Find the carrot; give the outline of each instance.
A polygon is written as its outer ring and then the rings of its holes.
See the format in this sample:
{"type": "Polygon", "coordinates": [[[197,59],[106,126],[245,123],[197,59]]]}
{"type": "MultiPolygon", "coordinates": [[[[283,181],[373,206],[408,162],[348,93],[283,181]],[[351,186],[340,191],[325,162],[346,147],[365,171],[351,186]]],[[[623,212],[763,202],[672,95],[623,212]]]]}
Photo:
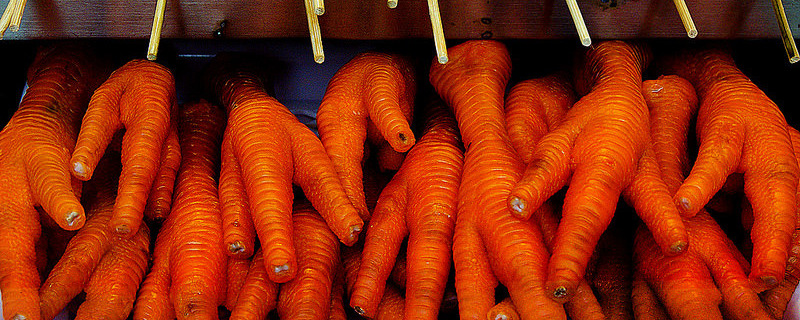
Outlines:
{"type": "Polygon", "coordinates": [[[256,234],[249,208],[248,198],[243,196],[246,192],[241,170],[238,160],[232,149],[230,134],[231,129],[227,128],[223,136],[221,168],[219,183],[219,199],[223,222],[224,242],[228,255],[234,258],[243,259],[252,256],[254,250],[256,234]]]}
{"type": "Polygon", "coordinates": [[[496,305],[492,307],[487,315],[486,319],[491,320],[520,320],[521,318],[517,312],[514,304],[511,298],[506,298],[496,305]]]}
{"type": "Polygon", "coordinates": [[[409,152],[401,168],[388,185],[383,189],[367,232],[359,275],[351,295],[350,304],[360,314],[367,317],[374,317],[383,294],[383,289],[394,265],[403,239],[408,235],[408,268],[406,284],[406,314],[413,318],[430,319],[436,318],[447,279],[455,220],[456,200],[463,162],[463,155],[454,119],[440,102],[430,105],[424,135],[409,152]]]}
{"type": "Polygon", "coordinates": [[[251,261],[247,259],[228,259],[227,264],[227,285],[225,306],[229,311],[233,310],[238,301],[238,297],[247,276],[250,267],[251,261]]]}
{"type": "Polygon", "coordinates": [[[153,183],[145,208],[144,215],[151,221],[163,221],[169,214],[171,207],[173,191],[176,177],[181,161],[180,147],[178,142],[178,138],[176,124],[172,124],[168,135],[163,147],[158,173],[153,183]]]}
{"type": "Polygon", "coordinates": [[[118,240],[108,223],[111,218],[116,194],[116,180],[119,176],[119,157],[109,154],[98,163],[97,172],[98,176],[86,185],[87,202],[91,204],[87,222],[69,242],[63,254],[55,265],[39,290],[39,294],[41,315],[43,319],[52,319],[62,310],[66,307],[71,300],[84,290],[102,259],[118,240]]]}
{"type": "Polygon", "coordinates": [[[328,228],[324,221],[309,204],[299,203],[294,206],[293,220],[298,253],[298,268],[303,271],[294,279],[281,285],[277,309],[279,317],[283,319],[327,319],[331,308],[331,296],[334,274],[339,262],[339,246],[337,238],[328,228]]]}
{"type": "Polygon", "coordinates": [[[563,302],[575,288],[583,275],[590,256],[600,236],[611,221],[621,191],[633,181],[639,159],[645,150],[648,134],[648,111],[641,93],[641,73],[647,62],[647,50],[621,42],[610,41],[601,43],[588,52],[577,76],[579,93],[587,93],[570,109],[562,123],[539,141],[533,157],[520,181],[514,187],[508,199],[508,206],[515,215],[526,219],[548,198],[570,181],[563,209],[564,218],[560,226],[548,268],[547,287],[553,298],[563,302]]]}
{"type": "Polygon", "coordinates": [[[85,288],[86,300],[79,306],[75,319],[101,319],[106,320],[127,319],[133,307],[137,291],[146,271],[149,254],[149,228],[145,225],[138,230],[136,235],[129,239],[118,239],[109,251],[102,258],[93,273],[85,288]]]}
{"type": "Polygon", "coordinates": [[[220,56],[209,65],[208,84],[228,111],[228,126],[234,153],[239,161],[250,205],[250,210],[258,236],[264,246],[265,261],[271,280],[281,283],[291,280],[297,272],[296,256],[292,239],[291,206],[293,195],[291,187],[292,182],[300,186],[332,230],[344,244],[353,244],[361,230],[363,223],[344,192],[335,169],[318,138],[280,103],[266,93],[257,67],[242,59],[236,59],[232,56],[220,56]]]}
{"type": "Polygon", "coordinates": [[[800,169],[793,153],[787,123],[777,105],[773,102],[737,68],[732,58],[728,53],[718,50],[699,50],[677,55],[664,63],[665,70],[685,78],[696,87],[700,103],[697,121],[697,134],[700,147],[697,159],[689,175],[675,194],[675,201],[680,209],[691,215],[699,211],[722,186],[729,174],[736,172],[744,173],[745,193],[753,207],[755,221],[751,235],[753,243],[753,265],[749,277],[754,284],[763,288],[773,287],[782,281],[796,218],[797,192],[800,169]]]}
{"type": "Polygon", "coordinates": [[[238,297],[237,303],[232,312],[230,320],[265,319],[269,311],[276,308],[277,304],[278,288],[278,284],[271,281],[268,276],[269,272],[266,269],[264,263],[264,256],[260,250],[255,254],[251,263],[249,271],[238,297]]]}
{"type": "Polygon", "coordinates": [[[88,49],[75,44],[62,44],[41,49],[29,69],[27,79],[28,89],[18,109],[0,133],[0,160],[4,164],[0,176],[0,200],[3,204],[5,222],[0,225],[0,290],[3,294],[3,310],[7,318],[22,317],[29,319],[40,319],[38,291],[41,281],[37,266],[37,255],[36,246],[39,242],[41,231],[39,215],[34,206],[40,206],[62,229],[75,230],[83,226],[85,222],[84,210],[77,198],[69,172],[68,157],[73,147],[79,123],[91,93],[106,74],[102,69],[103,63],[88,49]]]}
{"type": "Polygon", "coordinates": [[[602,312],[607,319],[634,319],[631,296],[632,296],[632,256],[629,237],[621,237],[627,233],[622,226],[613,226],[602,236],[598,246],[598,257],[592,269],[592,274],[587,276],[597,300],[602,308],[602,312]]]}
{"type": "Polygon", "coordinates": [[[168,69],[156,63],[144,60],[133,60],[118,69],[95,91],[83,120],[71,160],[73,176],[85,181],[91,178],[93,170],[116,131],[124,127],[126,132],[122,142],[122,160],[123,166],[114,214],[110,223],[117,232],[131,236],[136,233],[141,222],[148,195],[157,174],[164,143],[168,136],[170,124],[170,116],[175,114],[176,103],[174,79],[168,69]]]}
{"type": "MultiPolygon", "coordinates": [[[[374,317],[376,319],[384,319],[388,320],[395,319],[403,319],[404,315],[405,304],[401,291],[391,283],[387,283],[385,287],[374,317]]],[[[344,273],[344,277],[347,295],[352,295],[358,275],[362,258],[363,242],[361,241],[349,247],[341,247],[341,261],[344,273]]]]}
{"type": "Polygon", "coordinates": [[[223,303],[225,297],[219,294],[225,290],[220,280],[225,278],[226,262],[227,257],[222,246],[222,225],[219,207],[216,176],[219,164],[220,147],[224,125],[224,115],[222,109],[202,100],[195,103],[189,103],[182,106],[180,111],[179,132],[182,160],[177,183],[175,200],[170,219],[174,219],[169,264],[171,278],[170,293],[177,319],[217,317],[217,306],[223,303]]]}
{"type": "Polygon", "coordinates": [[[153,252],[152,265],[140,288],[133,311],[133,320],[171,320],[176,318],[176,317],[170,294],[171,279],[170,274],[170,258],[171,244],[173,240],[173,230],[175,222],[175,218],[167,218],[158,233],[153,252]]]}
{"type": "Polygon", "coordinates": [[[408,275],[407,264],[407,252],[402,252],[402,250],[397,256],[390,274],[389,278],[398,288],[402,289],[406,289],[406,283],[408,275]]]}
{"type": "Polygon", "coordinates": [[[416,87],[414,73],[410,63],[400,56],[373,52],[366,52],[358,55],[338,70],[329,83],[317,114],[317,122],[320,139],[332,161],[348,197],[358,211],[363,220],[368,220],[370,215],[364,199],[361,164],[363,159],[363,147],[367,137],[367,126],[372,123],[380,134],[372,136],[370,140],[373,144],[379,144],[379,158],[388,158],[392,156],[383,154],[391,151],[402,152],[408,151],[415,143],[414,135],[409,125],[413,112],[413,105],[416,87]]]}
{"type": "MultiPolygon", "coordinates": [[[[655,249],[655,241],[646,229],[637,232],[634,254],[638,276],[646,281],[661,300],[672,318],[685,318],[705,314],[710,319],[723,317],[719,308],[720,302],[725,313],[736,319],[766,319],[768,316],[746,276],[749,266],[745,259],[716,223],[704,210],[694,217],[685,221],[691,244],[686,252],[679,256],[667,257],[655,249]]],[[[691,103],[691,90],[685,89],[689,83],[678,81],[662,81],[658,83],[665,88],[658,92],[652,92],[646,96],[650,108],[654,113],[667,112],[659,109],[676,110],[679,118],[685,118],[685,113],[690,113],[691,108],[683,107],[674,108],[674,105],[691,103]],[[660,99],[653,99],[662,95],[660,99]]],[[[686,149],[673,149],[678,153],[662,152],[658,159],[659,165],[663,169],[664,181],[672,181],[667,187],[671,190],[677,190],[685,167],[681,167],[682,159],[686,159],[686,149]]],[[[668,117],[654,118],[654,129],[663,130],[665,134],[653,131],[655,151],[660,152],[661,146],[670,146],[681,140],[680,136],[669,135],[668,132],[679,132],[686,124],[682,121],[673,121],[668,117]]]]}
{"type": "Polygon", "coordinates": [[[632,285],[632,297],[634,317],[635,319],[648,320],[668,320],[670,319],[663,305],[661,304],[656,295],[646,282],[638,274],[634,276],[634,278],[632,285]]]}
{"type": "Polygon", "coordinates": [[[405,300],[400,290],[391,284],[387,284],[386,288],[385,288],[383,297],[378,307],[376,316],[375,317],[376,320],[400,320],[405,319],[404,308],[406,304],[405,300]]]}
{"type": "MultiPolygon", "coordinates": [[[[347,320],[347,314],[344,308],[345,281],[344,276],[344,271],[339,260],[334,274],[334,278],[331,291],[331,297],[330,310],[328,319],[333,320],[347,320]]],[[[336,258],[340,260],[340,257],[336,258]]]]}
{"type": "Polygon", "coordinates": [[[453,243],[453,255],[455,271],[455,284],[459,301],[459,314],[462,319],[483,319],[495,302],[493,292],[499,281],[507,286],[512,300],[527,302],[518,306],[520,314],[527,319],[544,317],[565,318],[563,308],[546,297],[544,290],[544,263],[549,257],[537,226],[530,222],[517,219],[509,213],[506,201],[512,186],[522,172],[523,164],[517,157],[507,134],[503,106],[503,94],[510,75],[510,57],[504,45],[494,41],[469,41],[449,49],[450,61],[444,65],[433,62],[430,73],[430,80],[439,95],[453,109],[466,150],[464,168],[458,195],[457,218],[453,243]]]}

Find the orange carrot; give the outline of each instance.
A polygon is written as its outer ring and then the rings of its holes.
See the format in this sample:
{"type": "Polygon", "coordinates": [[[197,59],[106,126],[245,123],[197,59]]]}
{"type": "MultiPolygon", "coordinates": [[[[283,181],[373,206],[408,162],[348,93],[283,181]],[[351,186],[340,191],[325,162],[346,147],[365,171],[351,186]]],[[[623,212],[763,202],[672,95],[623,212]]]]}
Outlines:
{"type": "MultiPolygon", "coordinates": [[[[388,320],[395,319],[403,319],[404,315],[405,304],[401,291],[391,283],[387,283],[385,287],[379,304],[376,311],[375,319],[384,319],[388,320]]],[[[341,247],[341,261],[343,269],[347,295],[351,295],[357,279],[362,258],[361,258],[363,246],[363,242],[358,242],[351,247],[341,247]]]]}
{"type": "Polygon", "coordinates": [[[227,285],[225,306],[229,311],[233,310],[238,301],[238,297],[247,276],[248,271],[250,267],[251,261],[247,259],[228,259],[227,266],[227,285]]]}
{"type": "Polygon", "coordinates": [[[298,268],[303,271],[294,279],[281,285],[277,309],[279,317],[283,319],[327,319],[331,308],[331,295],[334,273],[337,269],[339,261],[339,244],[337,238],[328,228],[324,221],[309,204],[301,203],[294,206],[293,219],[298,257],[298,268]]]}
{"type": "Polygon", "coordinates": [[[227,254],[234,258],[243,259],[252,256],[254,249],[256,234],[250,212],[248,198],[243,196],[246,192],[241,170],[238,160],[232,149],[230,134],[230,129],[226,129],[223,138],[221,167],[219,189],[220,210],[223,218],[224,244],[227,249],[227,254]]]}
{"type": "Polygon", "coordinates": [[[596,298],[602,308],[602,312],[606,319],[620,320],[625,319],[634,319],[631,300],[632,290],[632,256],[630,244],[632,238],[621,236],[628,234],[622,227],[612,225],[601,238],[598,244],[597,252],[598,257],[593,267],[591,275],[586,275],[596,298]]]}
{"type": "Polygon", "coordinates": [[[793,153],[787,123],[777,105],[773,102],[737,68],[732,58],[728,53],[718,50],[701,50],[680,54],[665,62],[666,71],[684,77],[696,87],[700,103],[697,121],[697,134],[700,147],[697,159],[689,175],[675,194],[675,201],[680,209],[691,215],[699,211],[722,186],[729,174],[736,172],[744,173],[745,193],[753,207],[755,221],[751,235],[753,246],[753,265],[749,277],[755,284],[763,289],[776,286],[783,278],[796,217],[797,193],[800,170],[793,153]]]}
{"type": "Polygon", "coordinates": [[[150,270],[140,288],[134,308],[133,315],[133,319],[138,320],[171,320],[176,318],[172,302],[170,298],[170,258],[171,244],[173,240],[173,231],[175,219],[166,219],[157,236],[153,253],[153,262],[150,270]]]}
{"type": "Polygon", "coordinates": [[[21,317],[28,319],[40,319],[38,290],[41,282],[36,263],[36,247],[41,233],[39,214],[34,206],[40,206],[62,228],[70,230],[81,228],[85,221],[84,210],[76,196],[73,182],[69,173],[69,154],[72,150],[79,126],[80,119],[92,92],[106,74],[102,69],[103,64],[86,48],[73,44],[63,44],[45,48],[39,51],[28,71],[27,83],[29,87],[18,109],[0,133],[0,160],[4,164],[0,176],[0,200],[3,204],[5,222],[0,225],[0,290],[3,294],[3,310],[6,318],[21,317]]]}
{"type": "Polygon", "coordinates": [[[169,133],[163,147],[158,173],[153,183],[144,212],[145,217],[152,221],[163,221],[169,214],[171,207],[173,191],[176,177],[181,161],[180,147],[178,142],[177,125],[172,124],[169,133]]]}
{"type": "Polygon", "coordinates": [[[408,274],[407,265],[407,252],[401,252],[397,256],[390,274],[389,278],[398,288],[402,289],[406,289],[406,283],[408,274]]]}
{"type": "Polygon", "coordinates": [[[102,258],[93,273],[85,288],[86,299],[77,310],[76,320],[81,319],[88,319],[117,320],[127,319],[133,307],[137,291],[146,271],[149,254],[149,228],[145,225],[138,230],[136,235],[129,239],[118,239],[109,251],[102,258]]]}
{"type": "Polygon", "coordinates": [[[588,52],[577,76],[579,93],[587,93],[569,111],[561,124],[541,139],[522,178],[513,189],[508,199],[508,207],[518,216],[527,218],[546,200],[569,181],[563,212],[564,217],[559,227],[548,268],[547,287],[553,298],[563,302],[575,288],[584,274],[587,263],[601,234],[612,220],[620,192],[633,181],[639,159],[645,150],[649,129],[647,108],[641,93],[641,71],[647,64],[647,50],[620,42],[602,42],[588,52]]]}
{"type": "Polygon", "coordinates": [[[404,307],[406,304],[405,300],[400,290],[391,284],[387,284],[383,296],[377,309],[377,313],[375,317],[376,320],[401,320],[405,319],[404,312],[404,307]]]}
{"type": "Polygon", "coordinates": [[[450,61],[444,65],[433,62],[430,73],[430,80],[437,92],[454,111],[466,150],[463,174],[458,194],[457,218],[453,243],[453,255],[455,271],[455,282],[459,303],[459,314],[462,319],[483,319],[495,303],[494,289],[499,281],[506,285],[513,300],[527,302],[518,306],[521,316],[529,318],[547,317],[564,318],[564,312],[561,306],[546,297],[544,285],[545,274],[544,263],[550,258],[537,225],[517,219],[509,213],[506,201],[514,181],[518,180],[524,164],[518,159],[507,135],[503,105],[503,94],[510,75],[510,57],[504,45],[494,41],[469,41],[449,49],[450,61]]]}
{"type": "Polygon", "coordinates": [[[217,317],[218,306],[224,302],[224,297],[219,294],[225,292],[221,280],[225,278],[227,262],[222,243],[222,225],[219,207],[216,176],[219,164],[220,147],[224,125],[224,115],[222,109],[202,100],[198,102],[183,105],[180,111],[179,128],[182,162],[178,176],[175,201],[170,217],[174,222],[170,254],[170,294],[174,307],[176,316],[180,319],[217,317]]]}
{"type": "Polygon", "coordinates": [[[486,320],[518,320],[522,319],[516,311],[516,307],[510,298],[506,298],[490,309],[489,314],[488,312],[486,320]]]}
{"type": "Polygon", "coordinates": [[[230,56],[220,56],[209,66],[208,77],[209,86],[228,110],[231,145],[241,167],[255,229],[264,247],[265,261],[271,279],[276,282],[286,282],[293,278],[297,271],[296,256],[292,239],[291,206],[293,195],[291,186],[292,182],[300,186],[335,234],[345,244],[355,243],[363,223],[344,192],[335,169],[318,138],[280,103],[266,93],[257,67],[247,61],[230,56]]]}
{"type": "Polygon", "coordinates": [[[238,297],[237,303],[232,312],[230,320],[247,320],[266,319],[268,312],[277,307],[278,284],[273,282],[269,279],[267,271],[264,264],[264,256],[260,250],[254,256],[250,266],[250,269],[238,297]]]}
{"type": "Polygon", "coordinates": [[[455,220],[456,199],[463,163],[463,156],[455,121],[444,106],[439,102],[430,106],[425,132],[420,140],[409,152],[401,168],[387,186],[383,189],[367,232],[359,275],[351,295],[350,303],[360,315],[374,318],[383,295],[383,289],[394,265],[403,239],[408,235],[408,270],[406,284],[406,314],[410,317],[422,319],[436,319],[447,279],[455,220]]]}
{"type": "Polygon", "coordinates": [[[661,304],[656,295],[646,282],[637,274],[634,278],[632,285],[632,297],[634,317],[635,319],[648,320],[668,320],[670,319],[663,305],[661,304]]]}
{"type": "Polygon", "coordinates": [[[368,220],[370,215],[365,202],[361,167],[364,144],[367,140],[367,125],[372,123],[381,135],[371,135],[370,143],[379,144],[379,159],[389,159],[391,150],[398,152],[408,151],[415,143],[414,135],[409,125],[413,112],[413,105],[416,88],[414,71],[409,62],[400,56],[380,53],[370,52],[359,54],[337,71],[329,83],[325,95],[317,112],[317,122],[320,139],[332,161],[348,197],[358,211],[363,220],[368,220]]]}
{"type": "MultiPolygon", "coordinates": [[[[347,315],[344,306],[345,282],[344,275],[344,271],[341,265],[341,261],[338,262],[335,272],[331,292],[331,296],[330,311],[328,319],[331,320],[347,320],[347,315]]],[[[337,259],[341,259],[338,256],[337,259]]]]}
{"type": "Polygon", "coordinates": [[[149,192],[156,177],[164,144],[169,132],[171,115],[175,115],[176,103],[174,79],[168,69],[156,63],[144,60],[133,60],[117,70],[95,91],[83,120],[71,160],[73,176],[85,181],[90,179],[97,163],[117,130],[124,127],[126,132],[122,142],[122,160],[123,166],[114,213],[110,224],[119,233],[131,236],[136,233],[141,222],[149,192]]]}

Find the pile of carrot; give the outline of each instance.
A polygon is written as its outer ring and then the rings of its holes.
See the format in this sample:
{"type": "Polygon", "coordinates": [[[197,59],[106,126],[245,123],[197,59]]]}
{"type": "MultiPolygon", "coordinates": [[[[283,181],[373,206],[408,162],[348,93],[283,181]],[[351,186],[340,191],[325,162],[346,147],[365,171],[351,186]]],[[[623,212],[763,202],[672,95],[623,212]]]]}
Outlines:
{"type": "Polygon", "coordinates": [[[64,43],[41,49],[28,72],[28,89],[16,113],[0,134],[0,194],[11,222],[0,224],[0,290],[4,320],[54,319],[61,311],[76,319],[445,319],[781,319],[800,279],[800,132],[788,125],[780,109],[736,65],[729,51],[695,48],[672,52],[652,52],[648,45],[606,40],[579,54],[573,69],[512,83],[512,53],[499,41],[473,40],[450,48],[448,64],[430,63],[430,70],[416,70],[408,58],[397,54],[368,52],[357,55],[332,77],[320,105],[317,136],[270,93],[271,68],[252,56],[221,53],[207,65],[203,78],[205,97],[179,106],[170,69],[153,61],[133,60],[115,70],[104,55],[82,45],[64,43]],[[417,74],[427,74],[429,83],[420,83],[417,74]],[[662,75],[654,80],[643,79],[646,74],[662,75]]]}

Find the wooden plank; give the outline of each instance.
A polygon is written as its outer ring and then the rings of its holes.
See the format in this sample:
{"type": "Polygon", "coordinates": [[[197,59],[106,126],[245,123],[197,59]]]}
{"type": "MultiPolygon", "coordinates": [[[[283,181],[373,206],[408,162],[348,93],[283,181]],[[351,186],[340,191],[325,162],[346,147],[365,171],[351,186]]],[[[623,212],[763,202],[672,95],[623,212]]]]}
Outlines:
{"type": "MultiPolygon", "coordinates": [[[[220,21],[228,21],[224,36],[232,38],[271,38],[308,37],[308,31],[302,0],[256,1],[233,0],[225,1],[190,0],[169,0],[162,34],[164,38],[211,38],[220,21]]],[[[19,32],[7,32],[5,39],[99,38],[148,38],[156,0],[130,1],[116,0],[94,1],[60,0],[29,0],[19,32]]],[[[485,37],[504,39],[516,38],[551,39],[577,38],[565,2],[561,0],[487,0],[469,1],[443,0],[439,2],[446,38],[451,39],[471,39],[485,37]]],[[[432,38],[425,0],[403,0],[396,9],[389,9],[383,0],[332,0],[326,2],[326,13],[320,17],[323,38],[364,39],[432,38]]],[[[682,38],[686,36],[671,0],[584,0],[579,2],[591,36],[595,39],[666,38],[682,38]]],[[[780,33],[769,1],[743,0],[695,0],[687,3],[699,31],[699,38],[778,38],[780,33]]],[[[795,36],[800,34],[800,0],[784,0],[787,16],[795,36]]],[[[4,6],[9,0],[1,0],[0,6],[4,6]]]]}

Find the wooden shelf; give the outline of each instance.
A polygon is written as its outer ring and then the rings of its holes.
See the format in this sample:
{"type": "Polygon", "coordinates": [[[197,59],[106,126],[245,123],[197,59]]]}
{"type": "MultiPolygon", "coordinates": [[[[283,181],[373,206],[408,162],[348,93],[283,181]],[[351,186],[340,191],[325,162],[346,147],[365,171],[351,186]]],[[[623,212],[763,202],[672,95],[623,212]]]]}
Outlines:
{"type": "MultiPolygon", "coordinates": [[[[276,38],[309,37],[302,0],[248,1],[168,0],[163,33],[163,38],[211,38],[222,20],[228,22],[223,34],[230,38],[276,38]]],[[[115,38],[148,38],[156,0],[135,1],[121,0],[87,1],[66,0],[30,0],[27,4],[20,31],[6,33],[6,39],[115,38]]],[[[446,38],[451,39],[471,39],[485,37],[500,39],[577,39],[565,2],[561,0],[491,0],[469,1],[439,0],[446,38]]],[[[400,0],[397,9],[389,9],[384,0],[326,0],[326,14],[320,17],[323,38],[352,39],[381,39],[432,38],[425,0],[400,0]]],[[[590,33],[594,39],[681,38],[687,37],[671,0],[578,0],[590,33]]],[[[714,39],[753,38],[778,38],[780,34],[770,2],[749,0],[694,0],[687,3],[699,31],[699,38],[714,39]]],[[[795,36],[800,35],[800,1],[785,0],[786,13],[795,36]]],[[[3,8],[8,1],[3,0],[0,4],[3,8]]]]}

